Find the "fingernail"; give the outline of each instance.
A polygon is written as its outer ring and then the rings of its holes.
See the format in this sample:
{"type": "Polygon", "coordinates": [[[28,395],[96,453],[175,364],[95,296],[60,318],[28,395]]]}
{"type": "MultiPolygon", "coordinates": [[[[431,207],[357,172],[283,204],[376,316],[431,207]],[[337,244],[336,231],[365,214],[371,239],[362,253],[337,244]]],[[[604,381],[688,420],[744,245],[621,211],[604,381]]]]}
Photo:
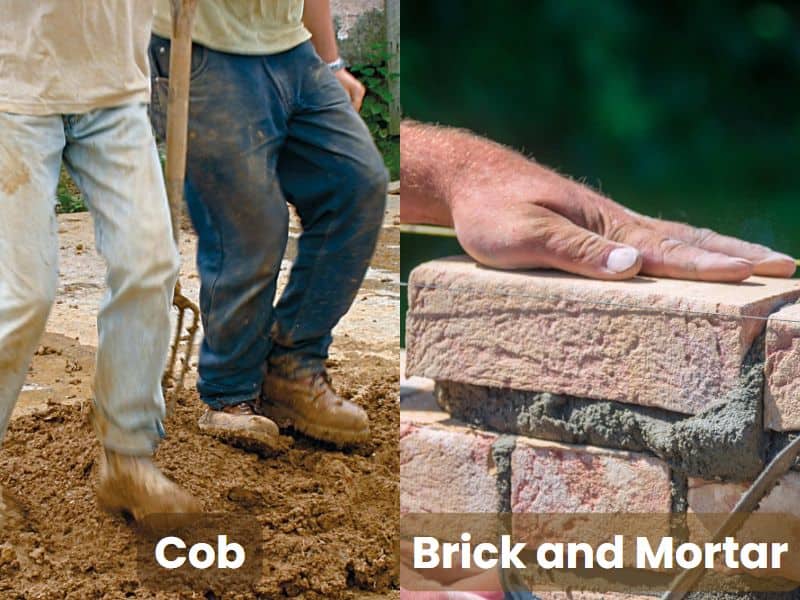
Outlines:
{"type": "Polygon", "coordinates": [[[758,262],[762,263],[767,262],[788,262],[795,263],[795,259],[785,254],[777,252],[770,252],[765,258],[758,262]]]}
{"type": "Polygon", "coordinates": [[[782,277],[791,277],[795,272],[797,265],[796,260],[787,255],[776,252],[772,252],[764,258],[756,263],[755,268],[755,274],[782,277]]]}
{"type": "Polygon", "coordinates": [[[609,253],[606,264],[606,269],[614,273],[620,273],[629,270],[637,261],[639,257],[639,252],[635,249],[631,247],[621,247],[613,250],[609,253]]]}

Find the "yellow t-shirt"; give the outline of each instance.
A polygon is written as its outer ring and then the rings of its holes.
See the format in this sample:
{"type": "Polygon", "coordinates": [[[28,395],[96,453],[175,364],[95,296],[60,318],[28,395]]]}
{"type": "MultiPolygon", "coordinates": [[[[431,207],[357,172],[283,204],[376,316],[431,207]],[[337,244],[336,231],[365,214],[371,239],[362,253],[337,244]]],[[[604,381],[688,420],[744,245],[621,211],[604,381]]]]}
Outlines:
{"type": "Polygon", "coordinates": [[[115,106],[135,102],[148,102],[150,91],[147,51],[153,8],[152,0],[0,0],[0,112],[36,115],[84,113],[96,108],[115,106]]]}
{"type": "MultiPolygon", "coordinates": [[[[302,22],[304,0],[198,0],[193,32],[193,41],[215,50],[237,54],[276,54],[295,47],[309,39],[311,35],[302,22]]],[[[156,0],[153,30],[157,35],[168,38],[172,37],[170,0],[156,0]]]]}

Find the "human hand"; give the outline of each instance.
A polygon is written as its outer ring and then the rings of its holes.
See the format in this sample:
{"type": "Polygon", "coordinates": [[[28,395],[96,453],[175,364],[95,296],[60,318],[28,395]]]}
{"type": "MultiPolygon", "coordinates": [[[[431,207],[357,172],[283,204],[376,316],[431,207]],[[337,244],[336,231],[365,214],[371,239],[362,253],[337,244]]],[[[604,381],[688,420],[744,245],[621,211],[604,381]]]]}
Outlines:
{"type": "Polygon", "coordinates": [[[795,263],[790,257],[774,252],[768,248],[680,223],[656,219],[635,213],[589,189],[570,180],[540,173],[541,167],[531,163],[517,170],[512,178],[497,185],[491,182],[468,184],[456,192],[452,208],[453,219],[458,238],[466,251],[481,263],[500,268],[554,268],[598,279],[627,279],[638,274],[685,279],[730,282],[741,281],[752,275],[789,277],[795,272],[795,263]],[[501,198],[501,208],[487,203],[486,198],[501,198]]]}
{"type": "Polygon", "coordinates": [[[405,122],[401,135],[402,221],[454,226],[460,244],[475,260],[492,267],[508,269],[552,268],[598,279],[625,280],[638,274],[696,280],[734,282],[755,275],[790,277],[796,268],[793,259],[768,248],[680,223],[660,220],[635,213],[583,185],[547,169],[512,150],[468,132],[405,122]]]}
{"type": "Polygon", "coordinates": [[[502,600],[505,595],[502,593],[487,594],[455,591],[441,591],[429,592],[409,591],[401,587],[400,592],[400,599],[403,600],[502,600]]]}
{"type": "Polygon", "coordinates": [[[423,575],[413,568],[413,549],[410,543],[401,540],[400,557],[401,589],[401,600],[503,600],[504,595],[497,570],[463,569],[457,566],[452,569],[431,569],[423,575]],[[483,591],[465,591],[467,590],[485,590],[483,591]]]}
{"type": "Polygon", "coordinates": [[[349,96],[352,104],[356,111],[360,111],[366,91],[365,86],[346,69],[340,69],[334,73],[336,77],[349,96]]]}

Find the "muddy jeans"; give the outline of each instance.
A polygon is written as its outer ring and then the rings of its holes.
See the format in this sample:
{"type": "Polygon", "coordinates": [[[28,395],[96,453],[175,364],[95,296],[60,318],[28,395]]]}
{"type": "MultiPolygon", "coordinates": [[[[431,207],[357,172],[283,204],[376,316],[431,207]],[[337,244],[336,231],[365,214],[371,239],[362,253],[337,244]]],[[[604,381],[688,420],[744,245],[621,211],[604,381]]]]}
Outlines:
{"type": "MultiPolygon", "coordinates": [[[[246,56],[217,52],[196,44],[193,50],[186,196],[190,215],[199,236],[197,262],[201,280],[200,300],[205,334],[200,353],[198,390],[206,403],[216,408],[258,397],[265,367],[287,376],[300,377],[322,371],[331,341],[331,331],[350,306],[363,279],[382,224],[387,180],[387,171],[365,125],[353,108],[339,82],[307,42],[289,51],[270,56],[246,56]],[[288,221],[287,202],[295,207],[303,227],[287,286],[273,310],[277,279],[287,243],[288,221]]],[[[157,130],[165,115],[165,83],[169,73],[169,41],[155,36],[150,47],[154,85],[154,120],[157,130]]]]}
{"type": "Polygon", "coordinates": [[[62,157],[94,218],[96,247],[107,263],[106,282],[109,290],[98,315],[99,340],[94,387],[97,431],[104,446],[124,454],[151,455],[160,437],[164,406],[160,382],[170,338],[169,310],[178,264],[160,166],[145,104],[133,104],[76,115],[29,116],[0,113],[0,437],[4,434],[30,362],[44,328],[56,291],[58,274],[58,242],[54,203],[62,157]]]}

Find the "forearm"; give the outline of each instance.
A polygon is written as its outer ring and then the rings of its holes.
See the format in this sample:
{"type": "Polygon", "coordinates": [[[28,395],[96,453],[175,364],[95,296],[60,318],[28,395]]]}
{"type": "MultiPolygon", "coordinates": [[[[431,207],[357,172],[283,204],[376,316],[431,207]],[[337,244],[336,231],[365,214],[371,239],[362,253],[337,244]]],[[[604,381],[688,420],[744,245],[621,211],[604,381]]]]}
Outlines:
{"type": "Polygon", "coordinates": [[[329,62],[335,61],[339,55],[334,29],[330,4],[330,0],[305,0],[304,4],[303,23],[312,35],[312,42],[318,54],[324,61],[329,62]]]}
{"type": "Polygon", "coordinates": [[[464,130],[425,124],[406,120],[401,125],[401,178],[402,188],[401,221],[407,223],[421,223],[453,227],[453,211],[458,209],[459,201],[478,190],[485,196],[485,203],[500,210],[507,208],[507,204],[532,194],[544,197],[562,195],[567,189],[583,187],[541,166],[516,151],[464,130]]]}

